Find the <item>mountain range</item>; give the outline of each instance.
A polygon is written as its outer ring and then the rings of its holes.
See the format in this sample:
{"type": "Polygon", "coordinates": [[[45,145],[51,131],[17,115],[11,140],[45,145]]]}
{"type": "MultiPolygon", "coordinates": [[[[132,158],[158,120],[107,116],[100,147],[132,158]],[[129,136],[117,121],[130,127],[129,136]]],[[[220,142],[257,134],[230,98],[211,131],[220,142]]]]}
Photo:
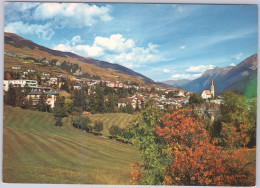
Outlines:
{"type": "Polygon", "coordinates": [[[83,71],[91,75],[96,75],[105,80],[116,81],[119,79],[121,81],[132,81],[143,85],[167,87],[171,86],[194,92],[199,93],[206,89],[210,89],[212,79],[214,80],[215,90],[215,94],[221,94],[227,90],[231,90],[241,94],[248,94],[252,97],[256,97],[257,75],[257,54],[254,54],[235,66],[219,67],[215,67],[214,69],[206,70],[199,78],[192,80],[169,80],[162,83],[153,81],[153,80],[141,74],[121,65],[95,59],[88,57],[84,57],[70,52],[66,52],[50,49],[23,38],[17,34],[4,32],[5,53],[12,53],[18,55],[14,57],[5,55],[4,64],[5,70],[10,70],[13,65],[21,65],[21,67],[38,69],[42,71],[53,71],[65,73],[64,71],[54,67],[45,67],[35,63],[24,64],[29,62],[26,62],[22,59],[16,57],[28,57],[38,59],[44,59],[51,60],[55,59],[61,62],[65,61],[69,61],[70,63],[77,64],[81,67],[83,71]]]}
{"type": "Polygon", "coordinates": [[[176,87],[181,87],[181,86],[186,84],[187,83],[191,81],[192,80],[186,79],[182,79],[178,80],[171,80],[163,81],[163,83],[176,87]]]}
{"type": "MultiPolygon", "coordinates": [[[[72,63],[76,63],[82,66],[84,71],[91,74],[95,74],[99,76],[103,79],[107,79],[106,74],[109,78],[109,75],[113,75],[115,77],[119,77],[124,81],[135,81],[139,82],[142,81],[148,84],[154,84],[163,86],[167,86],[167,85],[153,81],[153,80],[139,73],[118,64],[111,63],[87,57],[80,56],[76,54],[70,52],[66,52],[50,49],[43,46],[37,44],[29,40],[25,39],[18,35],[13,33],[9,33],[5,32],[4,34],[5,52],[13,52],[22,55],[29,56],[34,58],[38,58],[57,59],[60,61],[68,60],[72,63]]],[[[108,79],[113,79],[112,76],[108,79]]]]}
{"type": "Polygon", "coordinates": [[[235,66],[220,67],[216,67],[213,69],[206,70],[199,78],[190,81],[186,80],[178,80],[176,81],[170,80],[163,82],[169,84],[173,86],[176,86],[185,90],[191,91],[193,92],[200,93],[204,90],[209,89],[213,78],[215,89],[215,94],[223,94],[227,90],[235,91],[240,94],[249,94],[249,88],[254,91],[250,91],[250,97],[256,97],[257,79],[257,54],[254,54],[249,57],[242,61],[242,62],[235,66]]]}

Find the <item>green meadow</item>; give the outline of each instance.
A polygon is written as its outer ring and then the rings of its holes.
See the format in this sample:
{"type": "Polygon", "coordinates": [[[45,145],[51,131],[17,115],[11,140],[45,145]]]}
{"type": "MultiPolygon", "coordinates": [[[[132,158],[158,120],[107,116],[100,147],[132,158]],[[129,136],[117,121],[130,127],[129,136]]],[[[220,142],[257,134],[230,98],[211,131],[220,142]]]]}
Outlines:
{"type": "MultiPolygon", "coordinates": [[[[6,183],[40,183],[99,184],[128,184],[131,177],[131,173],[130,162],[141,161],[138,150],[134,146],[115,141],[107,138],[93,135],[72,127],[69,118],[63,118],[64,126],[55,128],[53,116],[49,113],[27,110],[6,106],[4,106],[3,151],[3,181],[6,183]]],[[[108,133],[109,126],[115,124],[121,127],[125,125],[131,120],[132,116],[128,114],[98,114],[93,116],[104,121],[104,136],[108,133]]]]}
{"type": "Polygon", "coordinates": [[[133,119],[133,115],[125,113],[106,113],[104,114],[95,114],[91,117],[92,121],[96,121],[99,120],[103,122],[104,124],[104,129],[101,133],[105,136],[109,136],[109,128],[114,125],[118,126],[120,128],[125,128],[128,124],[129,126],[130,121],[133,119]]]}

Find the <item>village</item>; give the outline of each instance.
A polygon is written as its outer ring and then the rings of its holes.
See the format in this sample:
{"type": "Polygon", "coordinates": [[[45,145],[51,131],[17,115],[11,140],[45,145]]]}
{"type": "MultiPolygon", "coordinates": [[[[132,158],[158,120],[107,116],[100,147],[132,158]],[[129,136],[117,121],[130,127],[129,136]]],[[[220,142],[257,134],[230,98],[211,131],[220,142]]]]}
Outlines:
{"type": "MultiPolygon", "coordinates": [[[[27,88],[25,100],[30,101],[31,99],[33,107],[37,105],[41,99],[41,96],[46,97],[46,103],[50,108],[54,108],[56,100],[60,93],[65,90],[65,86],[69,81],[72,92],[81,89],[86,86],[88,87],[88,94],[95,92],[94,89],[98,84],[115,90],[124,89],[132,89],[135,91],[132,95],[122,98],[118,98],[117,105],[118,109],[126,107],[128,102],[131,104],[133,109],[142,109],[147,102],[148,101],[162,110],[169,108],[177,109],[189,103],[191,92],[176,88],[148,87],[139,85],[139,84],[130,82],[124,83],[119,81],[99,80],[90,79],[78,77],[74,74],[73,76],[63,75],[55,75],[50,72],[39,72],[31,68],[29,69],[22,69],[21,66],[12,66],[12,70],[15,74],[20,75],[19,79],[4,80],[4,91],[7,93],[11,85],[15,88],[27,88]],[[38,77],[38,80],[27,79],[33,77],[38,77]]],[[[212,81],[211,90],[204,90],[201,95],[202,98],[206,103],[201,104],[197,109],[198,114],[210,119],[213,121],[219,114],[220,104],[224,102],[221,96],[215,97],[214,86],[213,79],[212,81]]]]}

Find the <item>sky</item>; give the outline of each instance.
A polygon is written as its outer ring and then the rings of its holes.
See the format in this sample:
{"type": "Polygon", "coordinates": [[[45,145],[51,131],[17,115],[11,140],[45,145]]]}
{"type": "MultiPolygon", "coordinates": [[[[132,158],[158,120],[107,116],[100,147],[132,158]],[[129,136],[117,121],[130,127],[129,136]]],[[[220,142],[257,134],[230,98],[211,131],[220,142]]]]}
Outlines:
{"type": "Polygon", "coordinates": [[[132,4],[78,3],[46,3],[24,2],[5,2],[5,21],[4,28],[5,32],[10,32],[15,33],[38,44],[52,49],[72,52],[87,57],[122,65],[151,78],[156,81],[174,80],[183,79],[195,79],[202,75],[205,70],[220,67],[233,66],[238,64],[244,59],[257,52],[258,20],[258,9],[256,5],[206,5],[172,4],[132,4]]]}

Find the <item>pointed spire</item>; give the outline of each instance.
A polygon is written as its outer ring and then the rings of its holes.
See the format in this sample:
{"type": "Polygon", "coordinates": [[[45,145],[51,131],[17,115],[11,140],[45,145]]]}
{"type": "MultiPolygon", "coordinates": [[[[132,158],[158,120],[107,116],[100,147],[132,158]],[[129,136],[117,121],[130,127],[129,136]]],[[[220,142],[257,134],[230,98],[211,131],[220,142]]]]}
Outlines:
{"type": "Polygon", "coordinates": [[[212,86],[214,86],[213,79],[212,80],[212,86]]]}

